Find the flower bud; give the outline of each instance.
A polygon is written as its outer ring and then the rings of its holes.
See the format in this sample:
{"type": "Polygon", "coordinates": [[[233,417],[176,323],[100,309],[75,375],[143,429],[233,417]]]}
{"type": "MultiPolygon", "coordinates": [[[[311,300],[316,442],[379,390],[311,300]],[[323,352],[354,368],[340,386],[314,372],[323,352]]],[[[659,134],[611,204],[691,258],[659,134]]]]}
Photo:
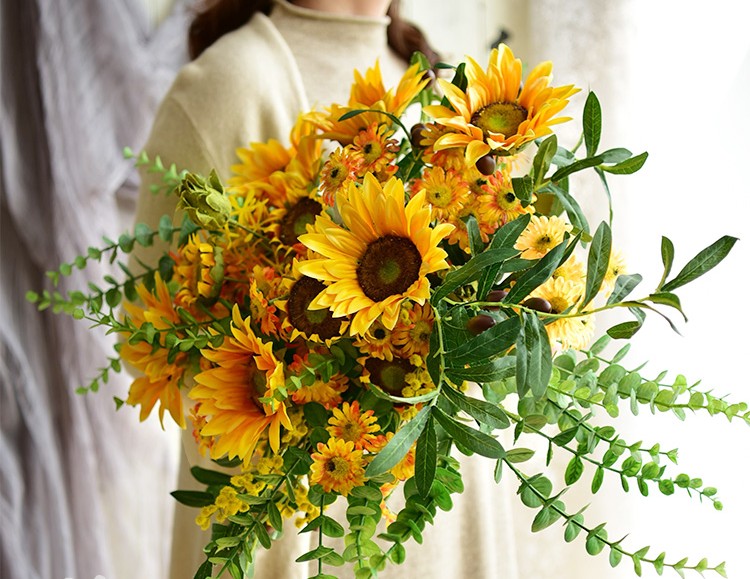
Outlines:
{"type": "Polygon", "coordinates": [[[216,172],[213,169],[207,178],[193,173],[187,173],[183,178],[178,190],[180,198],[178,208],[185,210],[192,221],[201,228],[214,229],[222,227],[228,219],[231,211],[231,205],[224,193],[224,189],[216,172]]]}

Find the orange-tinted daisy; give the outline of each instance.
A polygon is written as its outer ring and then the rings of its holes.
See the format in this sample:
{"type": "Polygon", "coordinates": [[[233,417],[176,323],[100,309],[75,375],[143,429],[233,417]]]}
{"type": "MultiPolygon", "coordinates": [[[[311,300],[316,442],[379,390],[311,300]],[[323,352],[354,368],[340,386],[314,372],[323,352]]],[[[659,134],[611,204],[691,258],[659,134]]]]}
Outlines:
{"type": "Polygon", "coordinates": [[[387,328],[380,322],[376,320],[366,333],[362,336],[355,337],[353,344],[363,353],[367,354],[373,357],[389,360],[393,359],[394,344],[392,340],[392,331],[387,328]]]}
{"type": "Polygon", "coordinates": [[[415,192],[424,191],[426,200],[432,207],[432,216],[439,221],[445,221],[460,214],[469,194],[469,187],[461,172],[450,169],[446,170],[439,166],[435,166],[424,170],[421,178],[414,181],[411,188],[415,192]]]}
{"type": "Polygon", "coordinates": [[[217,458],[227,455],[231,458],[238,457],[247,463],[252,457],[253,451],[262,434],[268,431],[270,447],[277,453],[279,448],[280,427],[290,428],[291,424],[287,415],[285,402],[276,396],[280,387],[285,386],[284,365],[273,355],[271,343],[265,343],[256,336],[251,327],[249,318],[243,319],[236,305],[232,314],[232,336],[225,339],[222,345],[216,348],[202,350],[202,355],[216,366],[195,376],[196,384],[188,395],[199,404],[198,414],[207,418],[207,423],[201,430],[201,435],[216,437],[211,456],[217,458]]]}
{"type": "Polygon", "coordinates": [[[525,213],[534,211],[532,206],[523,207],[519,199],[515,196],[510,177],[501,172],[497,172],[488,176],[481,188],[483,193],[478,200],[479,210],[484,221],[499,227],[525,213]]]}
{"type": "Polygon", "coordinates": [[[377,433],[380,429],[373,411],[369,410],[362,412],[358,401],[350,403],[344,402],[341,408],[333,408],[333,416],[328,420],[329,425],[326,429],[332,437],[352,443],[357,450],[368,449],[377,437],[377,433]]]}
{"type": "Polygon", "coordinates": [[[392,340],[395,345],[399,346],[402,357],[409,358],[414,355],[425,356],[429,353],[430,338],[434,322],[434,313],[428,302],[423,305],[415,304],[404,304],[400,320],[394,328],[392,340]]]}
{"type": "Polygon", "coordinates": [[[331,438],[327,444],[318,443],[316,452],[312,454],[313,463],[311,467],[310,480],[311,484],[320,484],[326,492],[335,492],[347,497],[353,488],[364,485],[364,471],[363,450],[354,450],[354,442],[331,438]]]}
{"type": "Polygon", "coordinates": [[[570,85],[554,88],[550,86],[552,66],[550,62],[542,63],[532,69],[522,87],[522,64],[505,44],[492,51],[487,69],[483,69],[474,59],[467,57],[465,70],[468,84],[465,91],[442,79],[438,81],[452,108],[441,105],[425,106],[425,112],[451,131],[437,139],[434,145],[435,150],[455,148],[464,148],[467,163],[472,164],[495,149],[512,152],[525,144],[551,132],[551,126],[570,119],[556,116],[567,106],[569,97],[580,90],[570,85]]]}
{"type": "Polygon", "coordinates": [[[406,298],[423,304],[429,297],[428,274],[448,267],[446,252],[437,246],[454,227],[445,223],[430,228],[431,212],[421,193],[414,196],[405,207],[403,182],[392,177],[383,187],[373,176],[368,174],[361,189],[351,185],[347,197],[340,199],[339,207],[342,225],[335,223],[326,214],[318,217],[313,231],[299,237],[302,244],[323,257],[301,262],[298,267],[302,274],[321,280],[327,285],[309,306],[316,309],[330,308],[336,318],[352,314],[350,333],[362,335],[382,313],[383,326],[392,329],[398,318],[401,304],[406,298]]]}
{"type": "Polygon", "coordinates": [[[320,189],[323,203],[329,207],[334,205],[337,192],[345,192],[348,188],[349,184],[357,180],[357,162],[348,149],[344,148],[337,148],[328,158],[322,169],[320,179],[320,189]]]}
{"type": "Polygon", "coordinates": [[[384,125],[373,122],[365,129],[355,136],[352,144],[348,148],[357,168],[358,175],[362,176],[369,172],[375,174],[380,178],[392,175],[397,169],[396,165],[391,165],[395,158],[399,148],[397,140],[390,138],[394,131],[384,125]]]}

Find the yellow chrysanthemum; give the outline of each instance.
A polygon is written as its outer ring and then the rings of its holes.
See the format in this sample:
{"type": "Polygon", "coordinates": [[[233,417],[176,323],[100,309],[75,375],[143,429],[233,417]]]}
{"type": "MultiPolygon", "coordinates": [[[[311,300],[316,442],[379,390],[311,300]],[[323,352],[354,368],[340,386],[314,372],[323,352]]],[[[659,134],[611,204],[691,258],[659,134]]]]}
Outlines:
{"type": "Polygon", "coordinates": [[[581,294],[585,288],[586,278],[586,273],[584,264],[574,255],[571,255],[565,263],[558,267],[552,275],[552,278],[563,278],[577,285],[581,288],[581,294]]]}
{"type": "Polygon", "coordinates": [[[262,434],[268,429],[269,443],[274,452],[278,452],[281,426],[291,428],[284,401],[273,398],[285,381],[283,364],[274,357],[271,343],[265,343],[256,336],[251,327],[249,318],[243,319],[236,305],[233,312],[232,337],[227,337],[219,348],[202,350],[201,354],[216,366],[195,376],[196,385],[191,389],[189,396],[201,404],[197,412],[208,419],[200,435],[216,437],[210,456],[217,458],[227,455],[231,458],[238,457],[247,463],[251,458],[256,445],[262,434]]]}
{"type": "MultiPolygon", "coordinates": [[[[180,389],[183,382],[186,354],[180,352],[174,360],[169,361],[169,350],[161,343],[162,347],[155,349],[147,342],[130,343],[127,339],[123,342],[120,354],[123,360],[144,374],[134,380],[130,388],[126,403],[134,406],[141,405],[140,420],[145,420],[150,414],[157,402],[159,403],[159,419],[161,424],[166,410],[182,429],[186,426],[180,389]]],[[[141,304],[125,303],[124,307],[133,324],[137,327],[149,322],[157,330],[164,330],[183,322],[174,308],[169,290],[157,272],[153,294],[142,283],[136,288],[141,304]]]]}
{"type": "MultiPolygon", "coordinates": [[[[586,347],[592,338],[594,329],[593,316],[580,316],[582,317],[559,318],[545,326],[551,342],[558,342],[562,348],[568,348],[581,349],[586,347]]],[[[552,308],[551,313],[559,314],[573,308],[569,313],[575,313],[574,305],[580,300],[582,293],[581,285],[560,277],[550,279],[531,293],[532,297],[539,297],[548,301],[552,308]]]]}
{"type": "Polygon", "coordinates": [[[353,401],[351,405],[347,402],[343,403],[342,408],[333,408],[333,416],[329,418],[327,430],[332,437],[352,443],[357,450],[368,449],[377,437],[377,433],[380,429],[373,411],[369,410],[362,412],[358,401],[353,401]]]}
{"type": "Polygon", "coordinates": [[[434,149],[465,148],[466,163],[472,164],[495,149],[512,152],[523,145],[551,132],[550,126],[570,119],[556,116],[567,106],[569,97],[580,90],[570,85],[554,88],[550,86],[552,66],[550,62],[541,63],[532,70],[522,87],[522,64],[505,44],[492,51],[487,69],[483,69],[474,59],[467,57],[466,66],[467,87],[465,91],[442,79],[438,81],[452,108],[441,105],[427,106],[424,110],[440,124],[452,131],[440,137],[434,144],[434,149]]]}
{"type": "Polygon", "coordinates": [[[432,207],[432,216],[439,221],[445,221],[460,214],[469,194],[469,186],[463,178],[462,172],[450,169],[446,170],[442,167],[436,166],[425,170],[420,179],[413,181],[412,190],[416,192],[424,191],[426,200],[432,207]]]}
{"type": "Polygon", "coordinates": [[[312,454],[313,463],[311,467],[310,480],[311,484],[320,484],[326,492],[335,492],[347,497],[353,488],[364,485],[364,471],[363,450],[354,450],[354,443],[338,439],[330,438],[327,444],[319,443],[317,447],[318,452],[312,454]]]}
{"type": "MultiPolygon", "coordinates": [[[[310,386],[302,386],[291,393],[292,399],[296,404],[301,405],[311,402],[319,403],[328,409],[330,409],[338,405],[342,402],[342,395],[346,390],[348,386],[349,380],[345,374],[337,373],[331,376],[328,380],[324,380],[316,372],[315,381],[310,386]]],[[[307,356],[294,355],[294,362],[290,365],[290,369],[295,375],[300,375],[308,371],[309,366],[307,356]]]]}
{"type": "Polygon", "coordinates": [[[572,226],[556,216],[549,217],[533,215],[529,224],[524,231],[519,237],[514,247],[522,252],[521,257],[525,259],[537,259],[542,257],[563,241],[565,233],[572,231],[572,226]]]}
{"type": "Polygon", "coordinates": [[[350,186],[347,198],[340,198],[339,209],[343,226],[334,222],[326,215],[319,216],[311,233],[300,236],[300,242],[323,257],[299,263],[299,272],[328,284],[309,306],[314,309],[330,308],[336,318],[354,314],[349,333],[362,335],[382,313],[383,325],[390,330],[395,326],[403,300],[409,299],[421,304],[429,298],[428,274],[449,267],[446,261],[447,253],[437,245],[454,229],[451,224],[442,224],[430,228],[431,212],[422,193],[415,195],[405,207],[403,182],[393,177],[383,187],[373,175],[367,174],[362,187],[350,186]]]}
{"type": "Polygon", "coordinates": [[[425,357],[429,353],[430,339],[434,322],[434,312],[428,302],[423,305],[415,304],[406,304],[402,309],[401,317],[394,329],[392,340],[394,344],[398,346],[403,357],[408,358],[414,355],[425,357]]]}

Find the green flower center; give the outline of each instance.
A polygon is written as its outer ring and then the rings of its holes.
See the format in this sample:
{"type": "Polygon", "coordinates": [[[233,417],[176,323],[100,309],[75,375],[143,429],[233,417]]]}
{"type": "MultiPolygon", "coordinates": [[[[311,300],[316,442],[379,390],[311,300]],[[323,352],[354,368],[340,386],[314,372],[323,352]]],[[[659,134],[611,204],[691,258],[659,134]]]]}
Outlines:
{"type": "Polygon", "coordinates": [[[498,102],[490,104],[482,108],[475,112],[471,119],[471,123],[480,128],[481,128],[486,138],[491,133],[498,133],[508,137],[512,136],[516,134],[521,123],[527,119],[528,113],[526,109],[515,103],[498,102]]]}
{"type": "Polygon", "coordinates": [[[279,236],[283,244],[290,246],[297,243],[299,235],[306,233],[308,224],[314,223],[316,216],[322,212],[322,206],[315,200],[308,198],[303,198],[287,211],[280,223],[280,234],[279,236]]]}
{"type": "Polygon", "coordinates": [[[357,268],[357,279],[364,294],[374,301],[379,302],[384,300],[393,295],[404,294],[413,283],[419,279],[419,274],[422,263],[422,257],[416,245],[408,238],[392,235],[387,235],[376,240],[369,244],[363,255],[357,268]]]}
{"type": "Polygon", "coordinates": [[[290,291],[287,307],[290,322],[295,328],[309,336],[317,334],[321,340],[326,340],[338,336],[340,332],[341,322],[333,318],[332,313],[327,309],[309,309],[309,305],[318,294],[325,289],[325,285],[318,280],[307,277],[302,277],[294,283],[290,291]]]}

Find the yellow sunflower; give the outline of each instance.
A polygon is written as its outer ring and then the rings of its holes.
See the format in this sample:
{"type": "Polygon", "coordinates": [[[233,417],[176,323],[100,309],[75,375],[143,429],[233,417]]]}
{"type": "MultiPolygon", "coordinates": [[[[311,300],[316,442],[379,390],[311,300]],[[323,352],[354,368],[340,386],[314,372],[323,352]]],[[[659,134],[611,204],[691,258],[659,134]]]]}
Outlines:
{"type": "Polygon", "coordinates": [[[272,353],[272,345],[259,339],[252,330],[249,318],[243,319],[236,304],[233,310],[232,337],[227,337],[219,348],[202,350],[202,355],[216,366],[195,376],[196,384],[189,393],[190,398],[200,403],[197,413],[208,419],[200,435],[216,437],[211,452],[212,459],[224,456],[237,457],[248,463],[261,436],[268,429],[269,443],[274,452],[279,452],[280,427],[291,428],[284,401],[273,398],[279,388],[285,386],[284,366],[272,353]]]}
{"type": "Polygon", "coordinates": [[[416,96],[429,82],[417,64],[411,66],[405,73],[396,88],[385,91],[379,66],[377,62],[374,67],[367,70],[364,77],[355,70],[355,81],[352,87],[348,106],[332,105],[325,113],[313,112],[306,116],[310,121],[323,131],[321,136],[337,141],[344,145],[350,144],[360,131],[373,123],[391,126],[391,121],[386,115],[376,112],[365,112],[343,120],[339,119],[352,110],[367,109],[386,112],[399,118],[406,108],[416,96]]]}
{"type": "Polygon", "coordinates": [[[438,81],[452,108],[441,105],[430,105],[423,110],[438,123],[448,128],[450,132],[438,138],[434,145],[435,150],[455,148],[464,148],[467,164],[474,164],[480,158],[497,149],[507,152],[513,152],[523,145],[551,132],[550,126],[570,119],[556,116],[567,106],[569,97],[580,90],[571,85],[554,88],[550,86],[552,66],[550,62],[541,63],[532,70],[522,87],[522,64],[506,45],[502,44],[492,51],[487,69],[483,69],[474,59],[467,57],[466,75],[468,84],[465,92],[443,78],[438,81]]]}
{"type": "Polygon", "coordinates": [[[353,442],[332,438],[326,444],[318,443],[317,448],[318,452],[312,454],[313,463],[311,467],[310,480],[311,484],[320,484],[326,492],[335,492],[347,497],[353,488],[364,485],[364,463],[362,450],[355,450],[353,442]]]}
{"type": "Polygon", "coordinates": [[[298,267],[301,274],[324,281],[326,286],[310,305],[312,309],[330,308],[336,318],[353,314],[350,330],[351,335],[362,335],[382,313],[383,325],[390,330],[395,326],[402,302],[407,299],[423,304],[429,297],[428,274],[449,267],[446,261],[447,253],[437,245],[454,229],[451,224],[442,224],[430,228],[431,212],[422,193],[418,193],[405,205],[403,182],[393,177],[383,186],[372,175],[367,174],[362,187],[351,186],[347,197],[340,198],[339,209],[343,226],[334,222],[325,214],[317,218],[313,231],[299,237],[300,242],[323,257],[301,262],[298,267]]]}
{"type": "Polygon", "coordinates": [[[343,403],[342,408],[333,408],[333,416],[329,418],[327,430],[332,437],[353,443],[356,450],[368,449],[377,438],[377,433],[380,429],[374,411],[369,410],[362,412],[358,401],[354,400],[351,405],[347,402],[343,403]]]}
{"type": "Polygon", "coordinates": [[[565,233],[572,231],[572,226],[556,216],[541,216],[533,215],[529,224],[524,231],[519,237],[514,247],[522,252],[521,257],[525,259],[534,259],[541,258],[563,241],[565,233]]]}
{"type": "MultiPolygon", "coordinates": [[[[593,316],[580,316],[582,317],[559,318],[545,326],[551,342],[559,342],[562,348],[568,348],[581,349],[586,347],[590,341],[594,330],[593,316]]],[[[573,308],[569,313],[575,313],[575,306],[582,296],[582,289],[581,285],[565,278],[559,277],[550,279],[532,292],[531,296],[542,298],[548,301],[552,308],[551,313],[559,314],[573,308]]]]}

